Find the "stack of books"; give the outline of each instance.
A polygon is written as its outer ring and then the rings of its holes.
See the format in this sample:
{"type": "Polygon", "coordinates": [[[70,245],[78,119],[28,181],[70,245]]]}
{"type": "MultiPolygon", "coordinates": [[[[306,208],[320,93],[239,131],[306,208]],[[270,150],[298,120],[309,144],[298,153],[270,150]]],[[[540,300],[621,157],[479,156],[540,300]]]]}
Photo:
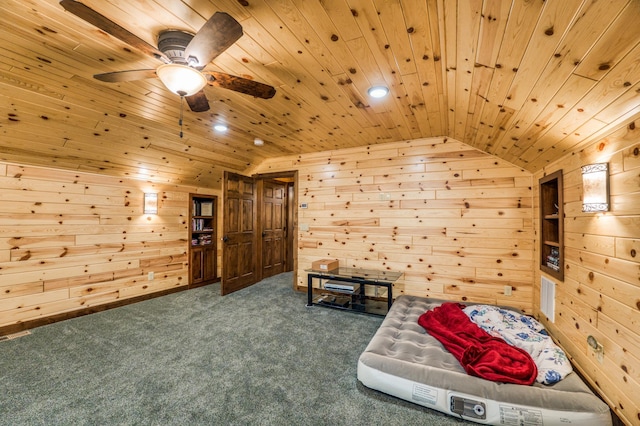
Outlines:
{"type": "Polygon", "coordinates": [[[204,245],[211,244],[212,242],[212,238],[210,234],[203,234],[198,236],[198,245],[204,245]]]}
{"type": "Polygon", "coordinates": [[[547,255],[546,262],[548,267],[556,271],[559,271],[560,267],[559,266],[559,249],[555,247],[552,247],[549,255],[547,255]]]}

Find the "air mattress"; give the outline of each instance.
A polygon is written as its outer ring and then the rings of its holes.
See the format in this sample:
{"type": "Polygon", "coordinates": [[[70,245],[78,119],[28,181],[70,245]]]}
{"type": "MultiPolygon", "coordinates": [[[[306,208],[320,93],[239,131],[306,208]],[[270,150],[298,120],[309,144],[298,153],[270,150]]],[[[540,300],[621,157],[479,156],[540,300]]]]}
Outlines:
{"type": "Polygon", "coordinates": [[[558,425],[603,426],[612,424],[609,407],[597,397],[575,372],[553,385],[534,384],[530,386],[495,382],[468,375],[452,354],[418,324],[418,317],[428,310],[440,305],[445,301],[404,295],[397,298],[380,327],[358,360],[357,377],[365,386],[414,403],[460,418],[482,424],[516,426],[558,425]]]}

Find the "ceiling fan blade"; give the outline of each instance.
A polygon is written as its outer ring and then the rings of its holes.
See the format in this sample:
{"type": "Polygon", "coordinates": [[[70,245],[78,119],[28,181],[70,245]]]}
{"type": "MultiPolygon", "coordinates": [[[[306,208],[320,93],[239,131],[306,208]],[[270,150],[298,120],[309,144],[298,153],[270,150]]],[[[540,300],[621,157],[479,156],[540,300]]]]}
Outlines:
{"type": "Polygon", "coordinates": [[[233,44],[243,35],[242,26],[232,17],[226,13],[222,12],[216,12],[195,35],[186,48],[184,54],[185,59],[189,62],[189,57],[197,58],[197,63],[193,64],[197,69],[202,69],[210,62],[233,44]]]}
{"type": "Polygon", "coordinates": [[[93,76],[96,79],[101,81],[113,83],[124,82],[132,81],[157,77],[156,70],[154,69],[144,69],[142,70],[131,70],[112,72],[97,74],[93,76]]]}
{"type": "Polygon", "coordinates": [[[72,0],[61,0],[60,3],[64,9],[107,33],[117,38],[144,53],[159,59],[166,63],[170,62],[169,58],[163,53],[155,47],[149,44],[137,36],[104,16],[78,1],[72,0]]]}
{"type": "Polygon", "coordinates": [[[204,92],[204,90],[200,90],[200,91],[193,95],[185,97],[186,100],[192,112],[201,112],[208,111],[210,108],[208,101],[204,92]]]}
{"type": "Polygon", "coordinates": [[[208,78],[208,84],[212,86],[224,88],[256,97],[264,99],[270,99],[277,93],[275,88],[266,84],[258,82],[248,79],[220,72],[212,71],[204,71],[203,73],[212,77],[213,78],[208,78]]]}

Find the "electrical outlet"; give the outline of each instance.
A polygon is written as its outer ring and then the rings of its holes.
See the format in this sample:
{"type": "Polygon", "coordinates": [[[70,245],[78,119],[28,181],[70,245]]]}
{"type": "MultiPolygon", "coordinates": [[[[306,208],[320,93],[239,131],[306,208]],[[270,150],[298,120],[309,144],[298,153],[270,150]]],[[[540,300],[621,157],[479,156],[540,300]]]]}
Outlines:
{"type": "Polygon", "coordinates": [[[154,272],[148,272],[148,280],[150,281],[154,280],[154,272]]]}
{"type": "Polygon", "coordinates": [[[512,294],[512,286],[506,285],[504,287],[504,292],[503,292],[505,296],[511,296],[512,294]]]}
{"type": "Polygon", "coordinates": [[[304,224],[300,224],[300,231],[309,231],[309,224],[308,224],[302,223],[304,224]]]}
{"type": "Polygon", "coordinates": [[[602,364],[604,360],[604,348],[602,344],[596,341],[595,342],[593,347],[590,343],[590,348],[592,352],[594,352],[595,355],[598,362],[602,364]]]}
{"type": "Polygon", "coordinates": [[[599,363],[602,364],[604,360],[604,349],[602,344],[598,343],[596,351],[596,357],[599,363]]]}

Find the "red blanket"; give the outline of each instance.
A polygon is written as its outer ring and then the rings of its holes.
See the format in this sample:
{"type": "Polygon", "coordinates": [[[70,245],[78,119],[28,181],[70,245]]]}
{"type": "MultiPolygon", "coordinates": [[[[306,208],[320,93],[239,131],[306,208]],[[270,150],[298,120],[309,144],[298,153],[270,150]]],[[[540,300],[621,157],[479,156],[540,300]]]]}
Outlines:
{"type": "Polygon", "coordinates": [[[483,378],[492,381],[530,385],[535,381],[537,374],[537,368],[532,358],[526,351],[508,344],[502,339],[490,335],[470,320],[462,310],[460,304],[447,302],[436,308],[426,312],[419,317],[418,323],[449,350],[461,364],[468,374],[483,378]]]}

